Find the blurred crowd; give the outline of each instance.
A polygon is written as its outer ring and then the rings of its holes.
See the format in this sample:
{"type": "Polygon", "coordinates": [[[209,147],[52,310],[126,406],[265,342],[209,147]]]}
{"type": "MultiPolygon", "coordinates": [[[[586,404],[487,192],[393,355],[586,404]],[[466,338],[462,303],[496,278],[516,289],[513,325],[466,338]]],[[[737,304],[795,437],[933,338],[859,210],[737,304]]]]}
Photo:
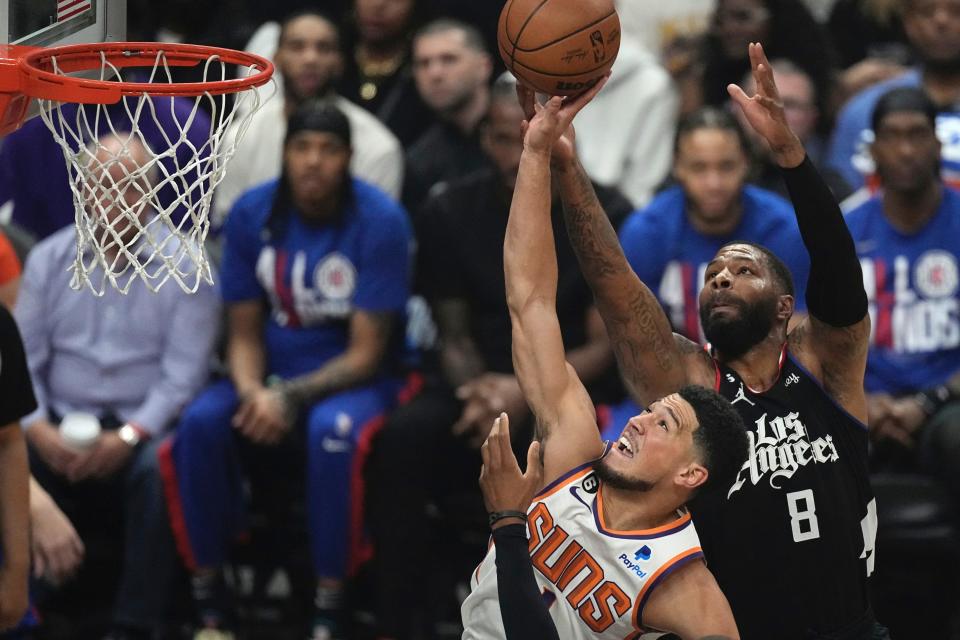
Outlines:
{"type": "MultiPolygon", "coordinates": [[[[128,39],[186,42],[245,49],[274,59],[278,92],[252,117],[214,198],[216,283],[191,296],[174,287],[95,296],[70,289],[69,268],[75,251],[74,208],[60,149],[37,118],[0,143],[0,301],[11,309],[22,334],[39,409],[22,419],[30,456],[34,613],[12,637],[100,639],[277,637],[410,639],[458,637],[458,608],[469,574],[486,552],[488,530],[479,488],[480,446],[501,411],[510,415],[517,452],[525,452],[533,422],[513,370],[501,248],[523,143],[515,82],[495,52],[500,1],[408,0],[171,0],[165,3],[128,0],[128,39]],[[104,431],[84,449],[66,439],[59,423],[79,411],[97,416],[104,431]]],[[[766,245],[785,261],[802,293],[810,270],[784,183],[765,143],[746,133],[725,87],[733,82],[752,92],[747,43],[764,43],[791,126],[841,202],[861,257],[873,326],[866,379],[880,518],[875,605],[896,638],[954,637],[960,592],[955,577],[960,551],[953,513],[960,493],[960,196],[951,189],[960,185],[960,0],[618,0],[623,42],[608,85],[576,119],[578,152],[634,269],[658,296],[677,333],[702,342],[697,300],[706,264],[720,247],[737,238],[766,245]]],[[[609,340],[557,213],[554,218],[559,267],[558,311],[567,352],[612,438],[638,409],[618,377],[609,340]]],[[[163,146],[162,123],[132,155],[163,146]]],[[[202,143],[211,116],[200,114],[188,134],[202,143]]]]}

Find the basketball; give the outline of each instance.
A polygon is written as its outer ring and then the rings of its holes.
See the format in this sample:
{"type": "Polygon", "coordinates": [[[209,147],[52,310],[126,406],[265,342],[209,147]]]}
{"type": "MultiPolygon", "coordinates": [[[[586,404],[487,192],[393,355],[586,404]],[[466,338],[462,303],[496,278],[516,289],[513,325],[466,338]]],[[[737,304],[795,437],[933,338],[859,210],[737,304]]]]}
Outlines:
{"type": "Polygon", "coordinates": [[[501,13],[498,26],[498,46],[500,54],[508,69],[522,82],[538,92],[550,95],[573,95],[589,89],[611,68],[619,51],[620,39],[620,22],[612,0],[508,0],[501,13]]]}

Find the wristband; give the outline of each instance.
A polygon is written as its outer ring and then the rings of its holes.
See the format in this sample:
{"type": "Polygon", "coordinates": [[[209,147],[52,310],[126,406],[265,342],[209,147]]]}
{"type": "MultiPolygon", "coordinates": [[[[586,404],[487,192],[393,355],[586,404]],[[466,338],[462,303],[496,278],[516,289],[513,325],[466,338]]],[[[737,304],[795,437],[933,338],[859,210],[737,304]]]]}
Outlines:
{"type": "Polygon", "coordinates": [[[956,398],[957,394],[954,393],[948,385],[940,385],[919,393],[914,397],[928,418],[938,411],[945,405],[956,398]]]}
{"type": "Polygon", "coordinates": [[[488,522],[491,527],[498,521],[507,518],[517,518],[526,521],[527,515],[525,512],[513,510],[505,510],[503,511],[491,512],[488,517],[488,522]]]}

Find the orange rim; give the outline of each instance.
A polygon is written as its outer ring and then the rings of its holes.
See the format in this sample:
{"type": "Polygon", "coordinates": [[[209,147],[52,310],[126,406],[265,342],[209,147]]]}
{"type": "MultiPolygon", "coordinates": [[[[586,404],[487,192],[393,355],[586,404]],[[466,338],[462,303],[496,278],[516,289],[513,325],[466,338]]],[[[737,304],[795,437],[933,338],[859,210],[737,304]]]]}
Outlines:
{"type": "Polygon", "coordinates": [[[230,49],[200,45],[147,42],[107,42],[32,49],[20,59],[19,65],[22,81],[21,92],[31,97],[82,103],[111,103],[119,101],[122,96],[136,96],[144,94],[163,96],[185,96],[220,95],[239,92],[263,85],[269,81],[274,71],[274,64],[266,58],[245,52],[230,49]],[[243,66],[257,71],[246,78],[201,82],[179,83],[128,82],[117,80],[95,80],[61,74],[100,69],[104,58],[118,68],[154,66],[159,56],[163,56],[169,67],[187,67],[205,63],[215,57],[224,63],[243,66]],[[60,73],[54,73],[54,57],[60,73]]]}

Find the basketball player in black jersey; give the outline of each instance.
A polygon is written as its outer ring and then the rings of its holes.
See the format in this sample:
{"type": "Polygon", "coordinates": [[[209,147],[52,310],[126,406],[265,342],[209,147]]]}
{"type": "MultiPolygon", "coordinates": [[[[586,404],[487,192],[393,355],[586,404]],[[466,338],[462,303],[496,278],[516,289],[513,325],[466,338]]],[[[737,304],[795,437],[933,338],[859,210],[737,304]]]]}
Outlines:
{"type": "MultiPolygon", "coordinates": [[[[571,122],[584,101],[565,101],[554,135],[552,166],[560,187],[570,237],[608,329],[624,379],[642,406],[687,384],[713,386],[739,410],[749,431],[750,452],[732,486],[694,503],[693,513],[709,566],[730,603],[744,640],[859,639],[889,637],[874,620],[869,604],[868,581],[875,560],[876,508],[867,473],[867,412],[863,381],[870,327],[860,265],[839,207],[787,124],[770,67],[760,45],[749,46],[757,94],[750,98],[734,85],[728,89],[753,128],[767,141],[786,181],[812,265],[806,294],[809,317],[787,334],[795,300],[789,271],[768,250],[745,242],[722,247],[708,267],[700,299],[701,321],[712,348],[709,352],[673,332],[654,295],[631,270],[575,152],[571,122]]],[[[533,115],[533,93],[519,90],[527,115],[533,115]]]]}

